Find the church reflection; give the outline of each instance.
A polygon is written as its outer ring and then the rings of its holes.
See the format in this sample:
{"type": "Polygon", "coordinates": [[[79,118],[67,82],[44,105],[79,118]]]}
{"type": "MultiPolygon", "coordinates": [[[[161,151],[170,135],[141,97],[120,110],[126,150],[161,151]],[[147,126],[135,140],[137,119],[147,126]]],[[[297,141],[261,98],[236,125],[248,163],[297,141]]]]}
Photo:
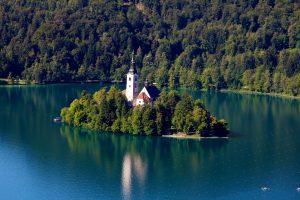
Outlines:
{"type": "Polygon", "coordinates": [[[172,181],[177,184],[181,184],[181,180],[187,176],[194,177],[199,177],[204,181],[209,181],[205,179],[207,174],[211,173],[211,169],[218,168],[213,173],[221,177],[228,174],[222,170],[229,164],[223,161],[232,161],[228,158],[222,160],[219,158],[228,155],[228,140],[178,140],[169,138],[133,136],[126,134],[119,134],[103,133],[99,134],[82,129],[61,124],[60,133],[64,139],[70,151],[70,156],[83,163],[88,159],[88,165],[84,165],[84,168],[88,167],[91,171],[96,172],[91,175],[93,178],[97,177],[102,180],[105,179],[107,183],[113,180],[118,180],[118,188],[123,199],[134,199],[145,192],[151,180],[159,180],[159,184],[168,184],[172,181]]]}
{"type": "Polygon", "coordinates": [[[147,163],[143,163],[143,162],[140,156],[136,155],[132,156],[132,155],[128,153],[124,155],[122,166],[122,176],[121,180],[122,188],[122,192],[124,199],[131,199],[131,191],[132,185],[134,180],[137,180],[140,187],[143,187],[144,184],[147,171],[147,163]]]}

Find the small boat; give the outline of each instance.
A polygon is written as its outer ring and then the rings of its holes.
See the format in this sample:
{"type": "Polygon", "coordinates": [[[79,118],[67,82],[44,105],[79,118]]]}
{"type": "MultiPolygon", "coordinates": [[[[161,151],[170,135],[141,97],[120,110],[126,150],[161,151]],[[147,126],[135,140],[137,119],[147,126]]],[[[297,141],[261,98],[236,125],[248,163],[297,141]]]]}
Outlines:
{"type": "Polygon", "coordinates": [[[62,120],[62,118],[60,117],[56,117],[52,120],[55,122],[61,122],[62,120]]]}
{"type": "Polygon", "coordinates": [[[271,189],[267,187],[261,187],[261,190],[264,192],[269,191],[271,189]]]}
{"type": "Polygon", "coordinates": [[[296,189],[298,193],[299,191],[300,193],[300,187],[299,187],[296,189]]]}

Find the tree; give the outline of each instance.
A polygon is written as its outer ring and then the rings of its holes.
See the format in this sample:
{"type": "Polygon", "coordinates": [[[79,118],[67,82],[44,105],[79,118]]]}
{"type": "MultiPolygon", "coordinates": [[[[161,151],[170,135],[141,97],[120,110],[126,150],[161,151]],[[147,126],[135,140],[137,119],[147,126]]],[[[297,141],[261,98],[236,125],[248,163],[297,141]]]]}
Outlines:
{"type": "Polygon", "coordinates": [[[296,96],[300,94],[300,76],[299,74],[295,76],[288,80],[288,83],[289,93],[293,95],[294,96],[296,96]]]}
{"type": "Polygon", "coordinates": [[[142,119],[143,119],[142,114],[142,108],[138,106],[139,107],[135,107],[133,110],[132,116],[131,120],[132,120],[131,124],[132,128],[132,133],[135,135],[139,134],[140,135],[144,134],[142,119]]]}
{"type": "Polygon", "coordinates": [[[254,89],[257,91],[262,92],[263,83],[264,81],[262,77],[263,69],[262,65],[261,67],[257,68],[254,75],[254,89]]]}
{"type": "Polygon", "coordinates": [[[245,89],[250,89],[250,91],[253,87],[253,81],[254,83],[253,76],[253,70],[247,70],[243,73],[242,82],[242,83],[245,89]]]}
{"type": "Polygon", "coordinates": [[[271,84],[271,78],[269,70],[265,70],[265,71],[262,76],[264,82],[263,83],[263,89],[262,87],[263,92],[270,92],[271,84]]]}
{"type": "Polygon", "coordinates": [[[166,86],[168,82],[168,72],[169,64],[166,56],[164,52],[161,58],[158,62],[159,63],[158,67],[158,71],[157,69],[155,77],[155,81],[160,87],[165,86],[166,86]]]}
{"type": "Polygon", "coordinates": [[[291,49],[289,50],[285,50],[280,53],[279,58],[279,64],[280,68],[284,70],[287,76],[290,77],[296,74],[300,71],[300,63],[298,62],[300,58],[300,49],[291,49]]]}
{"type": "Polygon", "coordinates": [[[195,106],[192,113],[193,121],[194,123],[195,131],[197,134],[201,134],[203,130],[208,129],[209,127],[209,113],[204,109],[198,106],[195,106]]]}
{"type": "Polygon", "coordinates": [[[207,89],[213,88],[212,87],[213,81],[211,76],[212,70],[210,68],[206,68],[206,70],[205,68],[201,76],[201,78],[202,86],[207,89]]]}
{"type": "Polygon", "coordinates": [[[148,105],[143,108],[142,120],[143,128],[143,132],[147,135],[155,135],[153,134],[157,133],[156,128],[156,122],[155,124],[156,115],[155,110],[150,106],[148,105]]]}
{"type": "Polygon", "coordinates": [[[193,103],[191,97],[185,94],[184,96],[176,105],[173,118],[172,119],[172,123],[175,128],[179,131],[183,131],[190,127],[190,119],[186,120],[186,116],[190,116],[192,111],[193,103]]]}

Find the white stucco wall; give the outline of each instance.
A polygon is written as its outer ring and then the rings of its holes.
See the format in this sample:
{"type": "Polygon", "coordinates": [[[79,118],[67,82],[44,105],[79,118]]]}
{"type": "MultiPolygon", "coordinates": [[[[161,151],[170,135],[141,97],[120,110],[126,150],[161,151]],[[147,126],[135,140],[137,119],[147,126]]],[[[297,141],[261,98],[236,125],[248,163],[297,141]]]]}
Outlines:
{"type": "Polygon", "coordinates": [[[126,96],[128,101],[133,101],[133,100],[138,94],[138,76],[137,74],[133,74],[129,73],[127,74],[126,87],[126,96]]]}
{"type": "Polygon", "coordinates": [[[145,104],[143,99],[136,99],[136,105],[141,105],[141,106],[145,104]]]}

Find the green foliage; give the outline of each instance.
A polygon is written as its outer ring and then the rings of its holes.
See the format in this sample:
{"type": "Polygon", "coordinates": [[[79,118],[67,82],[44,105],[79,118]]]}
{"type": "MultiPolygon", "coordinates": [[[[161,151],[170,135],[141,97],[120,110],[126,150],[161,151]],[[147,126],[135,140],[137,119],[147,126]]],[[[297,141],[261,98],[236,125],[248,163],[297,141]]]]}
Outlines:
{"type": "Polygon", "coordinates": [[[143,134],[144,132],[143,127],[143,123],[142,119],[143,117],[142,108],[138,107],[135,107],[133,110],[131,119],[132,133],[133,134],[137,135],[138,134],[143,134]]]}
{"type": "Polygon", "coordinates": [[[143,133],[144,131],[145,135],[153,135],[157,133],[156,128],[156,114],[155,109],[151,108],[153,107],[149,105],[145,105],[147,106],[144,106],[142,112],[143,112],[142,117],[143,133]]]}
{"type": "Polygon", "coordinates": [[[154,0],[142,2],[132,1],[128,4],[125,0],[112,1],[96,0],[49,0],[39,1],[25,0],[19,1],[7,0],[0,4],[0,77],[20,77],[27,80],[33,80],[38,83],[94,80],[109,81],[124,81],[124,76],[127,71],[132,50],[136,51],[136,65],[142,81],[147,78],[151,82],[155,82],[160,86],[217,89],[227,88],[232,89],[238,89],[242,88],[254,91],[284,93],[291,95],[295,95],[298,89],[293,80],[297,79],[299,73],[300,43],[299,1],[270,0],[266,1],[253,0],[249,1],[206,1],[198,0],[190,1],[154,0]],[[268,82],[258,81],[259,78],[267,78],[268,82]]]}
{"type": "Polygon", "coordinates": [[[227,124],[223,119],[216,123],[216,118],[207,111],[204,107],[203,103],[199,100],[193,101],[190,96],[185,96],[177,103],[174,114],[172,120],[172,124],[176,130],[180,132],[200,134],[207,137],[216,136],[224,137],[228,135],[227,124]]]}
{"type": "Polygon", "coordinates": [[[205,108],[203,102],[199,100],[193,100],[191,96],[185,94],[181,96],[175,91],[166,92],[165,90],[153,105],[136,106],[132,108],[127,105],[126,97],[122,94],[120,90],[113,86],[107,91],[106,87],[91,95],[85,91],[82,92],[80,99],[75,99],[68,108],[64,108],[60,111],[63,122],[72,125],[89,129],[105,131],[117,133],[130,133],[136,135],[159,135],[168,134],[173,131],[184,132],[191,134],[194,133],[209,136],[228,136],[227,124],[223,121],[217,122],[215,117],[210,114],[205,108]]]}

